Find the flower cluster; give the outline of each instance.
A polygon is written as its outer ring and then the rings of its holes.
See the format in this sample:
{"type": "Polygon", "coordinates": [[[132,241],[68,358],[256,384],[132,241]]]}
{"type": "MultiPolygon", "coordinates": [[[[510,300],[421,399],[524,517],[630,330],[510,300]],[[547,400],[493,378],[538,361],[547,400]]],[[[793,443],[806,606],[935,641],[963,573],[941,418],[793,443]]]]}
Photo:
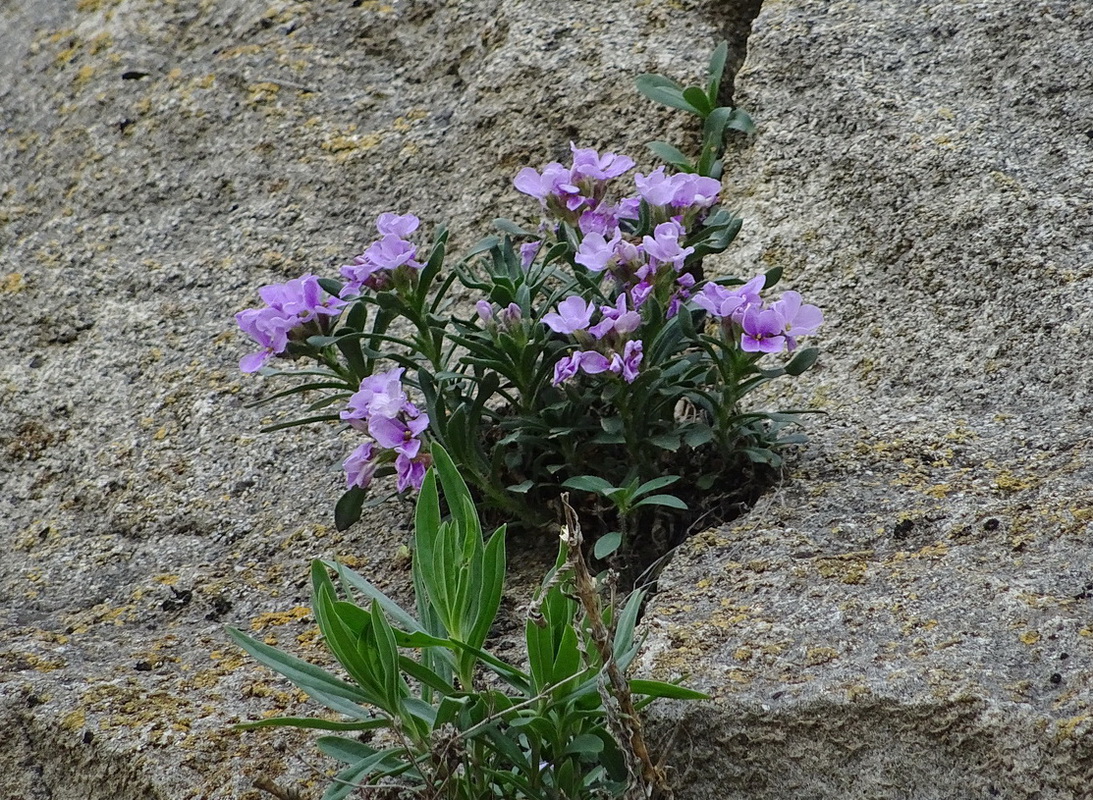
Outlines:
{"type": "Polygon", "coordinates": [[[597,374],[610,371],[630,383],[636,379],[643,354],[642,341],[627,337],[641,326],[640,313],[627,309],[627,294],[620,293],[614,306],[607,305],[599,307],[600,321],[593,326],[592,319],[597,310],[596,306],[577,295],[572,295],[559,303],[558,311],[543,315],[542,322],[555,332],[575,336],[581,344],[587,345],[596,342],[605,352],[596,349],[576,351],[555,363],[553,384],[557,386],[575,376],[579,371],[589,374],[597,374]]]}
{"type": "Polygon", "coordinates": [[[393,273],[401,268],[421,269],[423,265],[416,260],[416,246],[404,238],[410,235],[418,228],[420,221],[414,214],[398,215],[391,213],[382,213],[375,222],[381,237],[374,242],[350,264],[340,267],[340,274],[346,281],[341,293],[342,298],[350,298],[360,294],[363,288],[382,290],[390,284],[393,273]]]}
{"type": "Polygon", "coordinates": [[[328,319],[340,315],[344,300],[329,295],[321,288],[315,275],[309,274],[282,284],[273,284],[259,288],[259,295],[267,305],[259,309],[247,309],[235,315],[240,328],[263,348],[260,352],[247,355],[240,360],[240,369],[246,373],[256,372],[274,356],[284,354],[291,339],[325,333],[328,319]]]}
{"type": "Polygon", "coordinates": [[[722,322],[733,338],[739,333],[741,351],[752,353],[775,353],[796,349],[798,337],[814,334],[823,322],[822,312],[816,305],[803,304],[800,293],[790,291],[784,292],[780,299],[765,307],[759,295],[764,283],[764,276],[760,275],[743,285],[732,289],[708,282],[694,298],[694,303],[722,322]]]}
{"type": "Polygon", "coordinates": [[[421,411],[411,402],[401,382],[404,368],[398,367],[383,373],[376,373],[361,381],[360,389],[349,398],[346,409],[340,413],[340,418],[354,428],[368,433],[374,441],[367,441],[357,447],[343,463],[348,488],[368,486],[380,464],[393,460],[398,478],[397,490],[401,492],[409,488],[419,489],[430,461],[428,453],[419,437],[429,426],[429,415],[421,411]]]}

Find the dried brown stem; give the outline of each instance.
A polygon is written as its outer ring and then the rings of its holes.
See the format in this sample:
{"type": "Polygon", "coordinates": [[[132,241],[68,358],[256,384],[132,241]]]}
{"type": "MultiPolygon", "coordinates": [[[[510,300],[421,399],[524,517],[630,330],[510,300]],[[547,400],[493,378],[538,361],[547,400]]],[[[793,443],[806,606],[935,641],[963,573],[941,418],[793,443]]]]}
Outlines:
{"type": "Polygon", "coordinates": [[[568,494],[562,494],[562,501],[566,522],[561,535],[568,551],[568,562],[573,574],[574,592],[582,605],[592,640],[600,656],[607,685],[601,687],[607,719],[624,753],[630,774],[630,784],[624,797],[628,800],[647,800],[654,797],[670,798],[672,794],[665,771],[652,761],[643,734],[640,719],[634,705],[628,681],[613,658],[613,637],[603,621],[603,610],[594,580],[588,569],[582,550],[582,533],[576,513],[568,502],[568,494]]]}

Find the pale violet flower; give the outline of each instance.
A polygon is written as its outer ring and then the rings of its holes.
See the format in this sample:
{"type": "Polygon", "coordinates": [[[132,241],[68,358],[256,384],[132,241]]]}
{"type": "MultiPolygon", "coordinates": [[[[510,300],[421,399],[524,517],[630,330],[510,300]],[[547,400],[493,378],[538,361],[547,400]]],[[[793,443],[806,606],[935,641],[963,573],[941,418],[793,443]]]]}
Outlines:
{"type": "Polygon", "coordinates": [[[421,222],[414,214],[399,215],[388,212],[379,215],[376,222],[376,227],[381,236],[392,236],[405,238],[415,231],[421,222]]]}
{"type": "Polygon", "coordinates": [[[530,167],[523,168],[517,175],[514,181],[515,188],[522,192],[538,199],[545,206],[551,196],[563,197],[569,195],[579,194],[579,189],[572,181],[570,170],[557,162],[551,162],[544,167],[541,173],[530,167]]]}
{"type": "Polygon", "coordinates": [[[526,270],[531,266],[542,245],[542,241],[533,242],[522,244],[519,249],[522,268],[526,270]]]}
{"type": "Polygon", "coordinates": [[[346,409],[340,412],[340,418],[359,430],[365,430],[367,421],[373,416],[386,417],[395,417],[412,405],[400,381],[405,368],[397,367],[382,373],[376,373],[362,380],[358,391],[349,398],[346,409]]]}
{"type": "Polygon", "coordinates": [[[614,306],[601,306],[602,320],[587,330],[595,339],[601,339],[613,332],[620,336],[624,336],[636,330],[641,324],[641,316],[637,311],[627,310],[627,297],[626,293],[620,293],[614,306]]]}
{"type": "Polygon", "coordinates": [[[627,156],[623,156],[608,152],[601,155],[594,149],[579,149],[571,142],[570,146],[573,157],[572,175],[574,179],[590,179],[596,181],[604,181],[620,176],[634,166],[635,162],[627,156]]]}
{"type": "Polygon", "coordinates": [[[586,235],[579,246],[574,260],[591,271],[596,272],[601,272],[606,269],[616,257],[615,248],[621,241],[621,233],[615,229],[614,236],[609,240],[605,239],[604,235],[596,232],[591,232],[586,235]]]}
{"type": "Polygon", "coordinates": [[[679,239],[683,232],[682,228],[678,223],[670,221],[657,225],[651,238],[647,235],[643,237],[643,251],[658,263],[670,263],[677,272],[682,269],[686,257],[695,251],[693,247],[681,247],[679,239]]]}
{"type": "Polygon", "coordinates": [[[552,312],[543,316],[541,321],[557,333],[570,334],[587,329],[591,322],[591,318],[596,308],[594,304],[576,295],[572,295],[559,303],[558,313],[552,312]]]}
{"type": "Polygon", "coordinates": [[[784,334],[785,320],[781,314],[772,309],[763,310],[756,306],[750,306],[744,311],[741,322],[742,333],[740,347],[745,352],[772,353],[782,352],[786,345],[786,338],[784,334]]]}
{"type": "Polygon", "coordinates": [[[344,460],[343,465],[346,475],[347,488],[359,487],[366,488],[370,483],[374,475],[377,466],[373,459],[373,442],[365,442],[359,446],[344,460]]]}
{"type": "Polygon", "coordinates": [[[794,291],[786,291],[778,301],[772,303],[771,307],[781,315],[784,320],[783,331],[788,349],[792,350],[796,348],[798,337],[814,334],[823,323],[823,316],[821,311],[817,306],[809,304],[802,304],[802,299],[800,294],[794,291]]]}

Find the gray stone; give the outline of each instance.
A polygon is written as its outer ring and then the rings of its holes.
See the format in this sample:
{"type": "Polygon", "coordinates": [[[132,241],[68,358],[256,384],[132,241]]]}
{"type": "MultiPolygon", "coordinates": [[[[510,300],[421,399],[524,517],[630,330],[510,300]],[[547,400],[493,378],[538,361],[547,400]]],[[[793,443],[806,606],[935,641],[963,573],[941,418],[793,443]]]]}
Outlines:
{"type": "Polygon", "coordinates": [[[676,764],[691,764],[680,798],[1072,798],[1093,796],[1093,436],[1088,338],[1093,328],[1093,81],[1090,9],[1073,3],[766,3],[753,28],[736,99],[759,119],[759,134],[738,152],[730,173],[745,196],[743,247],[725,254],[725,272],[783,265],[791,284],[824,307],[823,357],[815,371],[762,402],[822,408],[827,414],[810,420],[813,442],[777,489],[736,523],[692,539],[668,568],[648,616],[647,670],[708,688],[715,700],[703,707],[660,711],[658,733],[665,737],[680,723],[676,764]]]}
{"type": "MultiPolygon", "coordinates": [[[[0,798],[256,798],[259,775],[315,793],[324,768],[301,732],[234,733],[230,723],[300,706],[300,696],[234,651],[221,630],[227,622],[320,658],[307,614],[306,560],[315,556],[344,558],[396,593],[405,587],[406,510],[395,504],[343,535],[328,516],[350,439],[327,429],[257,434],[288,407],[247,407],[271,386],[234,368],[248,348],[230,320],[263,283],[336,268],[369,241],[378,211],[416,211],[428,226],[450,222],[458,249],[486,232],[494,215],[534,216],[510,186],[518,168],[565,156],[570,140],[632,154],[649,167],[644,141],[685,137],[687,121],[638,97],[631,79],[646,70],[695,79],[717,39],[745,28],[754,3],[345,2],[81,0],[10,0],[0,5],[0,548],[0,798]]],[[[748,219],[739,244],[707,268],[744,275],[776,264],[828,314],[819,368],[766,402],[825,409],[809,423],[814,441],[777,490],[737,524],[700,535],[681,552],[649,613],[646,671],[687,677],[716,696],[708,705],[659,711],[652,728],[666,736],[683,713],[674,755],[682,797],[712,797],[1080,797],[1091,783],[1091,702],[1090,371],[1083,366],[1090,316],[1090,14],[1078,3],[825,3],[782,0],[762,10],[736,90],[761,132],[732,152],[730,199],[748,219]]]]}

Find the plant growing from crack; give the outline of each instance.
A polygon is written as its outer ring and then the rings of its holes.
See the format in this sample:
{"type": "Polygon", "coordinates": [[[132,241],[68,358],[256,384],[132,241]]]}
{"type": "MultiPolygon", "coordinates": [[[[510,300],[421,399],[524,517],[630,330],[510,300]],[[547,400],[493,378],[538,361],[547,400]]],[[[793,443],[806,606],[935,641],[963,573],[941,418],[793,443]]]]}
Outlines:
{"type": "Polygon", "coordinates": [[[636,550],[658,514],[699,515],[711,496],[745,492],[748,476],[779,465],[783,448],[805,440],[795,431],[801,411],[770,412],[747,407],[748,394],[777,377],[799,375],[815,363],[817,350],[799,345],[823,323],[821,311],[791,290],[772,300],[764,296],[782,276],[778,268],[746,279],[705,279],[702,260],[729,247],[742,222],[721,204],[725,132],[754,129],[746,113],[716,103],[727,51],[724,44],[713,53],[706,87],[683,87],[660,75],[642,75],[637,87],[652,99],[695,114],[703,121],[703,140],[695,160],[663,141],[649,146],[678,171],[636,172],[632,191],[618,191],[619,179],[637,166],[628,156],[571,146],[573,160],[519,171],[514,187],[538,201],[544,218],[534,230],[498,218],[498,234],[483,239],[455,264],[446,265],[448,232],[440,227],[425,250],[417,238],[418,217],[385,212],[376,219],[378,237],[333,279],[310,275],[259,290],[265,306],[239,312],[237,322],[262,348],[241,360],[242,370],[298,381],[262,402],[312,392],[307,415],[265,430],[319,422],[342,423],[357,432],[360,442],[344,461],[346,490],[335,507],[335,521],[342,530],[359,520],[376,476],[395,475],[397,493],[419,489],[437,446],[447,449],[480,500],[502,516],[525,527],[542,527],[558,510],[558,496],[567,487],[587,492],[582,509],[605,519],[598,554],[636,550]],[[663,491],[630,503],[628,492],[646,493],[653,484],[663,491]],[[469,291],[479,299],[461,310],[456,297],[469,291]],[[274,368],[274,360],[308,364],[303,368],[274,368]]]}
{"type": "Polygon", "coordinates": [[[386,787],[437,800],[483,800],[490,797],[559,800],[601,797],[645,798],[667,789],[664,773],[651,759],[637,713],[655,698],[702,699],[703,694],[672,684],[625,676],[641,645],[634,632],[644,593],[636,590],[622,604],[604,607],[582,554],[580,525],[568,504],[558,557],[526,619],[523,657],[515,664],[489,652],[487,640],[498,615],[506,569],[504,527],[484,540],[474,500],[455,463],[440,446],[434,446],[433,464],[423,478],[417,504],[413,561],[416,614],[407,612],[363,577],[341,565],[314,561],[311,570],[314,615],[323,639],[349,680],[229,628],[230,635],[242,648],[340,717],[273,718],[244,724],[245,729],[286,726],[329,731],[316,743],[322,752],[343,763],[322,800],[340,800],[357,789],[386,787]],[[451,517],[441,515],[441,490],[451,517]]]}

